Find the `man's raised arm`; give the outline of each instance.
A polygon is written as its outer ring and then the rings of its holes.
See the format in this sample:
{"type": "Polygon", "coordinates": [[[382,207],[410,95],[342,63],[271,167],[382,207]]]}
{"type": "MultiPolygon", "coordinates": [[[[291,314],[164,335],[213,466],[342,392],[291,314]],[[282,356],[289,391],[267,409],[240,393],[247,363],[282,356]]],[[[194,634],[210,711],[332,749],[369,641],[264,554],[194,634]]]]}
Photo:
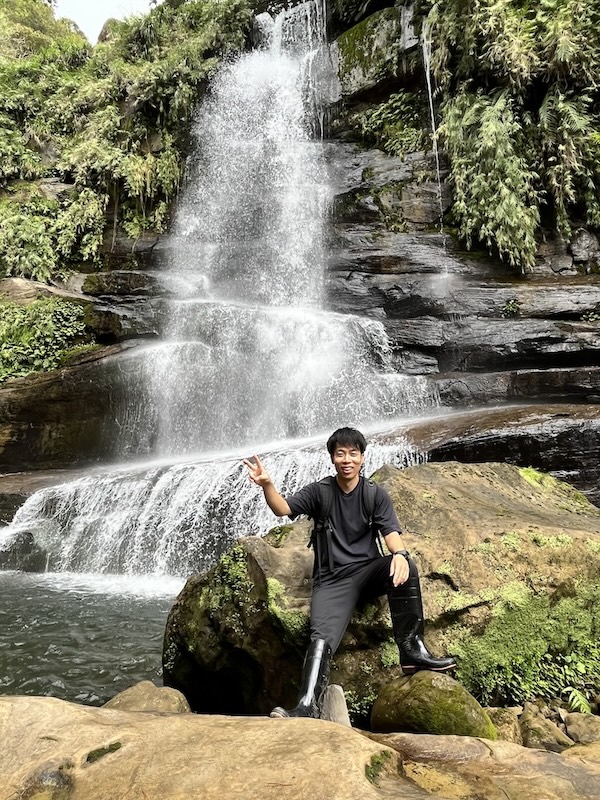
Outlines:
{"type": "Polygon", "coordinates": [[[247,467],[250,480],[262,488],[266,502],[275,515],[280,516],[290,516],[291,510],[287,502],[275,487],[269,475],[263,466],[258,456],[254,455],[253,460],[243,459],[243,464],[247,467]]]}

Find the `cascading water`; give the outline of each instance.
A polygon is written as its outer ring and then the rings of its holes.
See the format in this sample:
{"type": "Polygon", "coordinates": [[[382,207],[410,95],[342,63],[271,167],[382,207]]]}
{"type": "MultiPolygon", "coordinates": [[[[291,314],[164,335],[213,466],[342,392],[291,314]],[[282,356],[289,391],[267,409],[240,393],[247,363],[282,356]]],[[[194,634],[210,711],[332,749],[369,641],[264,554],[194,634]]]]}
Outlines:
{"type": "MultiPolygon", "coordinates": [[[[269,44],[222,68],[196,118],[193,152],[172,238],[169,278],[181,291],[172,299],[162,341],[127,356],[145,377],[144,404],[129,409],[123,425],[135,426],[133,440],[147,442],[153,462],[107,472],[37,493],[17,513],[9,534],[28,529],[49,556],[48,569],[67,571],[185,574],[208,566],[235,536],[263,532],[274,519],[239,464],[242,455],[269,450],[267,464],[278,485],[288,492],[330,471],[322,446],[327,433],[341,424],[357,424],[369,431],[389,427],[403,415],[413,415],[436,404],[423,379],[401,376],[393,370],[390,344],[380,321],[324,311],[327,213],[331,196],[321,140],[313,134],[322,130],[334,80],[328,67],[323,4],[308,3],[280,14],[271,26],[269,44]]],[[[398,437],[396,444],[369,448],[367,471],[389,462],[405,465],[417,459],[398,437]]],[[[124,430],[123,451],[131,447],[124,430]]]]}

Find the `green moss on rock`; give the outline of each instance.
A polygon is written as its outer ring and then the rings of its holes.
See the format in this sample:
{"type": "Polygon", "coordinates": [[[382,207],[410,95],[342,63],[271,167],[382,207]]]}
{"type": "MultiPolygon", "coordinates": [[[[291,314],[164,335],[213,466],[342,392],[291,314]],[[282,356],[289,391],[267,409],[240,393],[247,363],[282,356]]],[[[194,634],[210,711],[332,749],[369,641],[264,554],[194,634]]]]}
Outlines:
{"type": "Polygon", "coordinates": [[[398,647],[395,641],[392,639],[382,644],[379,649],[381,663],[382,667],[387,668],[398,666],[400,663],[398,647]]]}
{"type": "Polygon", "coordinates": [[[372,755],[369,764],[365,766],[365,775],[370,782],[376,785],[383,772],[390,766],[392,759],[392,753],[389,751],[381,751],[380,753],[372,755]]]}
{"type": "Polygon", "coordinates": [[[592,511],[598,511],[596,507],[589,501],[585,495],[570,485],[547,474],[530,467],[519,468],[519,473],[523,480],[537,489],[541,489],[559,497],[559,507],[574,513],[588,513],[592,511]]]}
{"type": "Polygon", "coordinates": [[[274,527],[266,534],[264,538],[267,543],[276,548],[279,548],[283,545],[287,538],[294,529],[293,525],[290,524],[286,525],[282,525],[274,527]]]}
{"type": "Polygon", "coordinates": [[[549,698],[561,696],[572,685],[591,696],[600,690],[600,584],[582,581],[579,585],[563,588],[563,597],[515,595],[516,603],[497,607],[493,618],[480,635],[463,631],[464,639],[454,647],[459,663],[458,676],[465,686],[486,704],[498,705],[519,703],[538,696],[549,698]]]}
{"type": "Polygon", "coordinates": [[[400,10],[395,8],[386,8],[370,16],[341,35],[337,40],[339,51],[339,76],[343,93],[350,95],[375,87],[378,83],[396,79],[400,71],[399,44],[397,37],[400,24],[400,10]]]}
{"type": "Polygon", "coordinates": [[[391,682],[383,688],[374,705],[371,718],[372,729],[379,732],[408,731],[437,734],[479,736],[490,739],[497,739],[497,734],[493,724],[485,711],[469,693],[458,682],[448,675],[429,672],[418,672],[414,676],[401,678],[391,682]]]}
{"type": "Polygon", "coordinates": [[[290,644],[299,649],[303,648],[307,641],[309,630],[309,620],[305,614],[297,610],[289,609],[284,587],[276,578],[267,578],[267,604],[268,610],[280,623],[283,629],[284,639],[290,644]]]}
{"type": "Polygon", "coordinates": [[[86,759],[86,763],[93,763],[97,761],[101,758],[120,749],[122,746],[121,742],[117,741],[110,744],[106,746],[98,748],[89,752],[86,759]]]}

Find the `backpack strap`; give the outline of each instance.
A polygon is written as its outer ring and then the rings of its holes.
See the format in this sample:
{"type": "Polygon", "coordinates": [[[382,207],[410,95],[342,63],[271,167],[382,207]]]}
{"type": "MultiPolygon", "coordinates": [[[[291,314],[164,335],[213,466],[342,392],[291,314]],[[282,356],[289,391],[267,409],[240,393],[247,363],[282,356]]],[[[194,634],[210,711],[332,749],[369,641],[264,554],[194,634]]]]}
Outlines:
{"type": "Polygon", "coordinates": [[[369,529],[371,530],[373,526],[373,518],[375,511],[377,488],[377,484],[371,480],[364,478],[362,484],[362,501],[363,509],[368,520],[369,529]]]}
{"type": "Polygon", "coordinates": [[[373,519],[375,510],[377,491],[377,485],[374,481],[364,478],[362,486],[362,500],[363,510],[368,520],[368,524],[371,534],[375,537],[380,554],[384,557],[385,553],[381,535],[378,531],[376,536],[373,527],[373,519]]]}
{"type": "Polygon", "coordinates": [[[332,541],[332,533],[330,520],[330,516],[333,500],[333,494],[334,490],[333,483],[335,476],[327,476],[318,482],[317,486],[319,490],[320,500],[319,508],[314,518],[314,526],[307,547],[313,547],[315,551],[315,557],[317,564],[317,568],[319,575],[321,568],[321,546],[325,543],[329,568],[332,572],[334,568],[333,560],[332,541]]]}
{"type": "Polygon", "coordinates": [[[323,522],[329,519],[333,501],[333,494],[334,490],[333,483],[335,480],[335,476],[327,476],[318,482],[318,484],[320,495],[320,507],[318,520],[323,521],[323,522]]]}

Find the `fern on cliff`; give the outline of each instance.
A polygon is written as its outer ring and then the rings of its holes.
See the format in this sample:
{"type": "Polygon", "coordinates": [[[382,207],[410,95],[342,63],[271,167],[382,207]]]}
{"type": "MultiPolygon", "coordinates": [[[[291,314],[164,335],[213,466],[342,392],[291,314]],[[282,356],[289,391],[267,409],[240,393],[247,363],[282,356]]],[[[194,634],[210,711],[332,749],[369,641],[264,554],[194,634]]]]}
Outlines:
{"type": "Polygon", "coordinates": [[[500,91],[494,98],[482,93],[474,94],[464,91],[444,105],[444,123],[440,132],[444,136],[451,163],[451,175],[455,189],[454,212],[461,234],[470,246],[474,240],[483,240],[490,246],[495,245],[500,253],[513,265],[518,263],[532,267],[535,250],[535,232],[539,223],[536,193],[534,187],[535,176],[528,167],[526,160],[519,150],[519,140],[522,136],[521,126],[515,116],[511,100],[506,91],[500,91]]]}
{"type": "Polygon", "coordinates": [[[432,66],[441,102],[441,131],[451,159],[451,174],[457,196],[454,211],[461,234],[470,242],[479,239],[500,252],[511,263],[527,270],[534,262],[541,218],[555,226],[564,239],[570,237],[573,221],[585,221],[596,228],[600,223],[600,178],[598,162],[600,135],[600,3],[573,0],[452,0],[421,1],[417,7],[426,17],[422,32],[432,42],[432,66]],[[469,111],[462,143],[459,110],[469,111]],[[494,139],[499,150],[493,158],[494,139]]]}
{"type": "Polygon", "coordinates": [[[55,298],[41,298],[26,306],[0,300],[0,382],[8,378],[22,376],[35,371],[52,369],[58,367],[72,354],[91,347],[85,330],[84,309],[80,306],[55,298]]]}

